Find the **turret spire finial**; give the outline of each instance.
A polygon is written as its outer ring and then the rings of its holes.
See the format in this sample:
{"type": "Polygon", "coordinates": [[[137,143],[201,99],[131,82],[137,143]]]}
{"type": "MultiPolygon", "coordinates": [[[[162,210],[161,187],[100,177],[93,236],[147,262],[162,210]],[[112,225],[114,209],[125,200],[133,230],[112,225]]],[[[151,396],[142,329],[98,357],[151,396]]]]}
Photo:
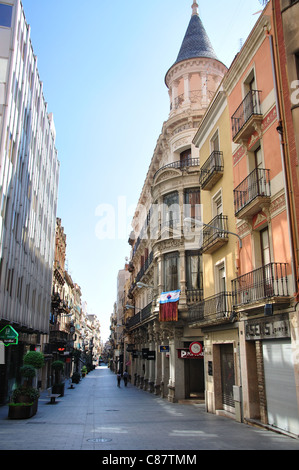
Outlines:
{"type": "Polygon", "coordinates": [[[199,15],[198,10],[198,4],[196,0],[194,0],[191,9],[192,7],[192,16],[197,15],[197,16],[199,15]]]}

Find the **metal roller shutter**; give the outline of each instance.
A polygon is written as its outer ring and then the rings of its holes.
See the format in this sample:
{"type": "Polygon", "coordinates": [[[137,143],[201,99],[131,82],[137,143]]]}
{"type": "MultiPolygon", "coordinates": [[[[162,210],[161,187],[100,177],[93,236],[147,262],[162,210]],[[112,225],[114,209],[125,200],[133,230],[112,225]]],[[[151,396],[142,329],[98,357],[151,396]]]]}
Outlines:
{"type": "Polygon", "coordinates": [[[299,426],[298,405],[296,393],[294,370],[294,366],[291,347],[291,341],[285,340],[271,340],[263,342],[263,351],[266,395],[268,414],[268,423],[280,429],[294,434],[299,436],[299,426]]]}

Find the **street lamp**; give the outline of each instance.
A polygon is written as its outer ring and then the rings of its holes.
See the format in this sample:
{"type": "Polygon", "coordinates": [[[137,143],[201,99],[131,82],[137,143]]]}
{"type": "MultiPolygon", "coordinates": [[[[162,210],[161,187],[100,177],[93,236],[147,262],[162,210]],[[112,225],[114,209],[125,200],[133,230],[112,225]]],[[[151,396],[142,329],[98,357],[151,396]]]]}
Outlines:
{"type": "Polygon", "coordinates": [[[154,289],[154,286],[153,286],[146,284],[145,284],[141,282],[137,282],[136,285],[139,289],[140,288],[145,287],[154,289]]]}
{"type": "Polygon", "coordinates": [[[201,221],[191,218],[188,217],[184,219],[184,222],[194,222],[199,224],[203,227],[207,227],[223,232],[221,233],[225,233],[233,235],[237,237],[238,237],[240,245],[240,250],[242,247],[242,240],[240,236],[236,233],[229,231],[221,229],[218,227],[213,226],[209,224],[206,224],[201,221]]]}
{"type": "Polygon", "coordinates": [[[130,305],[126,304],[128,305],[125,305],[125,307],[128,311],[128,309],[132,309],[136,310],[137,309],[141,311],[143,309],[140,309],[134,306],[130,305]]]}

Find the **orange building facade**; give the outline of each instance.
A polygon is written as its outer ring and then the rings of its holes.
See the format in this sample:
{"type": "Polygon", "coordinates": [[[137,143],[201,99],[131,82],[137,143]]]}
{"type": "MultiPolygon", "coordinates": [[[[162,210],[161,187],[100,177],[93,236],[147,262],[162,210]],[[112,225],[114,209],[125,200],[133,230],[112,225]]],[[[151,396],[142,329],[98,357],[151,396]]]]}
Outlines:
{"type": "Polygon", "coordinates": [[[233,195],[237,232],[242,241],[236,264],[236,277],[232,282],[233,302],[239,321],[239,337],[242,384],[243,415],[245,420],[257,420],[294,434],[299,435],[298,402],[298,377],[297,350],[298,324],[295,300],[297,289],[296,275],[297,269],[293,247],[292,222],[290,210],[289,186],[281,130],[282,117],[277,70],[276,30],[273,12],[273,3],[269,2],[223,81],[223,87],[226,91],[231,119],[231,129],[233,169],[233,195]]]}

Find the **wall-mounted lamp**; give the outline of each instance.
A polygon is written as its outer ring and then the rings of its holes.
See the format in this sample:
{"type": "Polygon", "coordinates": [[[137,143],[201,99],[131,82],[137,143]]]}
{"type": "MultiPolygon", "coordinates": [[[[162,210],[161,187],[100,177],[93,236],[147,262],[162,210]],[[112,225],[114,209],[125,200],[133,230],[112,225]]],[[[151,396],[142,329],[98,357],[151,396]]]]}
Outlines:
{"type": "Polygon", "coordinates": [[[141,282],[137,282],[136,285],[139,289],[140,288],[145,287],[154,289],[154,286],[153,286],[146,284],[145,284],[141,282]]]}
{"type": "Polygon", "coordinates": [[[140,309],[132,305],[127,305],[129,304],[125,305],[125,307],[127,310],[130,309],[137,310],[135,309],[141,310],[143,309],[140,309]]]}

